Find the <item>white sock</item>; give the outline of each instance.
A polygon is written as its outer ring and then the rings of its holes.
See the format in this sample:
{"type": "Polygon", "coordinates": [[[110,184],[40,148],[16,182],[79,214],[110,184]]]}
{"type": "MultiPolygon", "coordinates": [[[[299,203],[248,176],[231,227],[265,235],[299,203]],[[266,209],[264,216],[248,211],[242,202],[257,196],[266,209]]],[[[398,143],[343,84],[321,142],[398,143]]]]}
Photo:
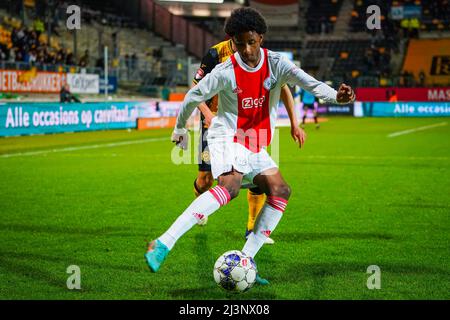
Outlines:
{"type": "Polygon", "coordinates": [[[161,236],[157,238],[171,250],[179,238],[205,217],[209,216],[221,207],[230,201],[230,196],[228,192],[224,187],[218,186],[213,188],[197,197],[191,204],[177,219],[165,233],[161,236]]]}
{"type": "Polygon", "coordinates": [[[254,258],[255,256],[263,245],[267,237],[269,237],[281,219],[282,216],[287,204],[287,200],[277,197],[272,196],[268,196],[265,204],[260,215],[258,217],[253,230],[250,234],[242,250],[247,256],[254,258]]]}

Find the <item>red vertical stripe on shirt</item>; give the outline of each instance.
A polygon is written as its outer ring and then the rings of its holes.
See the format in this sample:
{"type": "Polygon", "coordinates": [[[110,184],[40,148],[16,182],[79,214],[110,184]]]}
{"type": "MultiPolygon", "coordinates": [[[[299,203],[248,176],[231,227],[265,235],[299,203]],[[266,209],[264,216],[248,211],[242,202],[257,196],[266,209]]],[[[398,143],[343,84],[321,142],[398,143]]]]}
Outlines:
{"type": "Polygon", "coordinates": [[[269,106],[270,90],[264,86],[265,80],[270,82],[270,70],[269,70],[267,49],[263,49],[264,59],[264,63],[258,71],[254,72],[249,72],[243,69],[238,63],[233,54],[231,57],[233,64],[237,87],[241,90],[237,90],[238,106],[237,130],[234,141],[243,145],[252,152],[259,152],[261,148],[268,145],[271,140],[271,134],[270,113],[269,106]]]}

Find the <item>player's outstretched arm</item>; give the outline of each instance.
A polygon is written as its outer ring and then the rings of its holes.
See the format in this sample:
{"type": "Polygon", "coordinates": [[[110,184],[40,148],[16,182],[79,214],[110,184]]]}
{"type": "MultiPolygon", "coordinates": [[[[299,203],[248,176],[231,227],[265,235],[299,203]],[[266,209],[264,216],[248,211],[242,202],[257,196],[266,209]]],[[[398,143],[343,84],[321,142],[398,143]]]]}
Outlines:
{"type": "Polygon", "coordinates": [[[287,85],[284,85],[281,90],[281,94],[280,96],[282,101],[285,106],[290,120],[291,128],[291,135],[294,140],[298,143],[301,149],[306,139],[306,134],[303,129],[299,128],[299,124],[295,114],[295,109],[294,111],[295,103],[293,97],[289,88],[287,85]]]}
{"type": "Polygon", "coordinates": [[[310,92],[318,98],[324,100],[325,102],[334,104],[339,103],[348,103],[354,101],[348,98],[354,96],[353,90],[349,86],[345,85],[340,87],[341,93],[340,93],[328,85],[316,79],[308,74],[288,60],[282,59],[280,62],[280,67],[282,74],[282,78],[285,78],[287,82],[293,85],[298,85],[306,90],[310,92]]]}

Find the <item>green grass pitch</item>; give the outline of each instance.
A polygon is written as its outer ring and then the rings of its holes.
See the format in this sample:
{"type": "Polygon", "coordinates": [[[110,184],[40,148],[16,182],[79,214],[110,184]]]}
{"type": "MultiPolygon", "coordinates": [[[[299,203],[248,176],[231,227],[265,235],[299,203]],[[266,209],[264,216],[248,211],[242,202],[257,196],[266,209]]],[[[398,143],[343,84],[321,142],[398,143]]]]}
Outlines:
{"type": "Polygon", "coordinates": [[[271,281],[270,286],[253,288],[242,295],[229,295],[215,284],[212,274],[213,264],[218,256],[228,250],[242,248],[247,216],[246,192],[210,217],[207,226],[193,228],[179,241],[158,273],[150,273],[144,260],[146,241],[161,235],[193,199],[192,183],[197,172],[197,165],[174,165],[171,161],[170,130],[142,131],[127,130],[4,138],[0,138],[0,299],[450,299],[450,128],[447,124],[390,138],[390,133],[446,122],[443,118],[413,119],[347,118],[335,117],[324,123],[318,131],[311,124],[306,127],[308,138],[304,149],[299,149],[290,137],[288,127],[280,130],[280,169],[293,191],[283,218],[272,236],[276,243],[262,248],[256,258],[260,273],[271,281]],[[69,265],[78,265],[81,271],[81,290],[69,290],[66,286],[69,265]],[[366,285],[369,265],[378,265],[381,271],[381,289],[369,290],[366,285]]]}

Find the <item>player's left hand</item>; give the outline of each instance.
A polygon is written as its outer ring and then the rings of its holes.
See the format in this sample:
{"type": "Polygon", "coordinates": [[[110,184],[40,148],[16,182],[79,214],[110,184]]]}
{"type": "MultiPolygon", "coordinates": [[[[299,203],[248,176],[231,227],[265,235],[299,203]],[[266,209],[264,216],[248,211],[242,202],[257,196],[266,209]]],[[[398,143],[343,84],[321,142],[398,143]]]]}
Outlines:
{"type": "Polygon", "coordinates": [[[295,141],[299,144],[299,148],[302,148],[306,140],[306,138],[307,136],[305,131],[299,127],[298,126],[296,127],[291,127],[291,135],[295,141]]]}
{"type": "Polygon", "coordinates": [[[186,150],[188,146],[188,139],[189,135],[187,129],[183,128],[184,129],[179,129],[175,128],[173,132],[171,137],[171,141],[176,143],[177,144],[175,145],[184,150],[186,150]]]}
{"type": "Polygon", "coordinates": [[[355,100],[356,96],[352,88],[349,86],[345,84],[341,84],[339,88],[337,93],[336,100],[339,103],[347,103],[352,102],[355,100]]]}

